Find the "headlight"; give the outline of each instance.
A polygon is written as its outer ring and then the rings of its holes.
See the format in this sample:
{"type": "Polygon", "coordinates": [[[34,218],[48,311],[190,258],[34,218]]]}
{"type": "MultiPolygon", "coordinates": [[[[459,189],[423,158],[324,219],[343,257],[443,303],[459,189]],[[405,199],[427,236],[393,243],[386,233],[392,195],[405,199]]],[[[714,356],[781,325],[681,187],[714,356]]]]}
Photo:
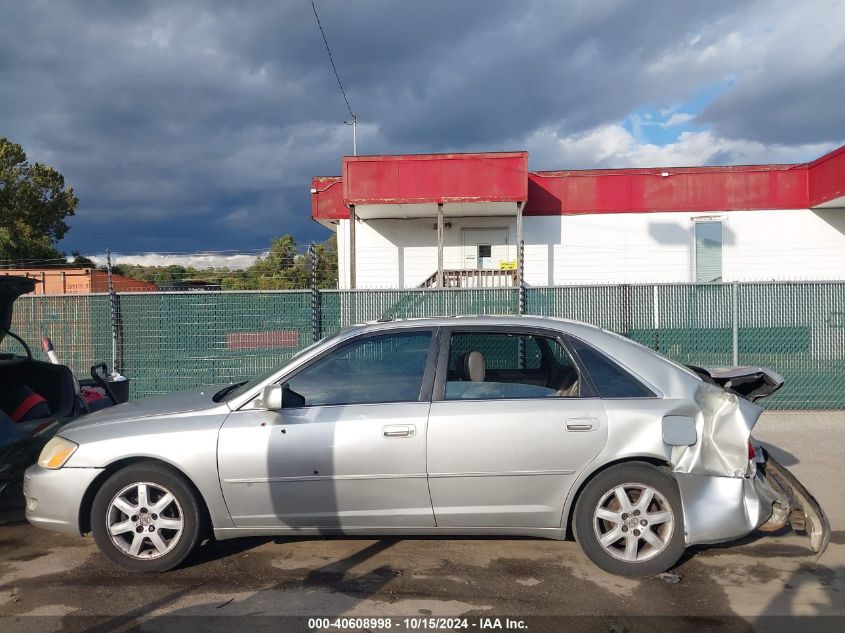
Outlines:
{"type": "Polygon", "coordinates": [[[65,464],[78,447],[77,444],[59,436],[54,436],[43,448],[39,457],[38,463],[41,467],[49,469],[59,469],[65,464]]]}

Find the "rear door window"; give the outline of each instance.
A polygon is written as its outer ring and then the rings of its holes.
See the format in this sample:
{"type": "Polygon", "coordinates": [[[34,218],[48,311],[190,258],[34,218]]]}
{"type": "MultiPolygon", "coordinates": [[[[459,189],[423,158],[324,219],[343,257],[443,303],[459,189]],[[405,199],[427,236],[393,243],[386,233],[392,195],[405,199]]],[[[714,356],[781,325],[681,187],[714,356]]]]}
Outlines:
{"type": "Polygon", "coordinates": [[[450,342],[444,398],[448,400],[555,397],[580,397],[580,384],[578,370],[566,351],[555,338],[538,335],[518,333],[472,331],[474,332],[452,332],[450,342]]]}

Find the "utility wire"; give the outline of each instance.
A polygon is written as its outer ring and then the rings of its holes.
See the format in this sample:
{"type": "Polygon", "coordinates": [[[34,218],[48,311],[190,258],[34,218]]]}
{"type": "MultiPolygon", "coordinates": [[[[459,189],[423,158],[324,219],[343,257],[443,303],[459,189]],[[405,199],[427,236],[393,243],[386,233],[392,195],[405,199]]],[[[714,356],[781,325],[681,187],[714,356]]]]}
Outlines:
{"type": "Polygon", "coordinates": [[[326,35],[321,23],[315,4],[314,0],[310,0],[315,18],[323,39],[333,71],[350,115],[350,116],[355,117],[346,94],[333,59],[333,58],[326,35]]]}

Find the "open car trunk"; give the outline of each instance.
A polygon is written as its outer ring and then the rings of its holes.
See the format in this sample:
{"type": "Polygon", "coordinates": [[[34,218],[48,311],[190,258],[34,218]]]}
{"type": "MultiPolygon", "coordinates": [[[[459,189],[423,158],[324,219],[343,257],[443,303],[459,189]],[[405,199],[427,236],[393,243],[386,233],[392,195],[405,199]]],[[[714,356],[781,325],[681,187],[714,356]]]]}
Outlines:
{"type": "MultiPolygon", "coordinates": [[[[44,398],[49,409],[49,415],[17,422],[15,428],[22,435],[29,435],[46,421],[60,419],[78,415],[83,412],[82,404],[76,394],[76,382],[69,367],[33,359],[28,344],[10,331],[14,303],[19,296],[33,291],[37,282],[26,277],[3,275],[0,279],[0,343],[8,336],[16,338],[24,350],[25,356],[8,352],[0,352],[0,402],[9,402],[7,397],[25,387],[44,398]]],[[[0,447],[9,443],[0,441],[0,447]]],[[[5,411],[11,417],[12,411],[5,411]]]]}
{"type": "MultiPolygon", "coordinates": [[[[25,356],[5,352],[0,354],[0,396],[17,391],[22,387],[27,387],[45,399],[50,411],[49,419],[61,418],[79,414],[78,400],[75,396],[75,384],[73,375],[69,368],[63,365],[58,365],[33,359],[26,343],[10,331],[14,302],[21,295],[33,291],[37,281],[24,277],[3,275],[0,279],[0,343],[7,335],[17,339],[25,350],[25,356]]],[[[17,423],[26,432],[30,431],[33,421],[17,423]]]]}
{"type": "MultiPolygon", "coordinates": [[[[28,387],[45,399],[50,411],[49,418],[61,418],[78,415],[82,412],[75,392],[74,377],[70,369],[63,365],[56,365],[46,362],[18,357],[12,360],[0,361],[0,390],[13,392],[22,387],[28,387]]],[[[16,423],[27,432],[39,421],[39,419],[16,423]]]]}
{"type": "Polygon", "coordinates": [[[0,280],[0,343],[7,337],[15,338],[23,349],[23,353],[0,352],[0,402],[8,404],[23,386],[43,397],[49,410],[47,414],[12,423],[11,411],[4,412],[8,415],[4,426],[0,427],[0,517],[5,511],[22,505],[23,498],[19,491],[23,470],[35,461],[42,447],[63,423],[84,412],[84,404],[77,395],[74,377],[69,367],[33,359],[27,343],[10,331],[14,301],[20,296],[34,290],[37,281],[23,277],[1,275],[0,280]]]}
{"type": "MultiPolygon", "coordinates": [[[[0,277],[0,344],[6,336],[10,332],[14,303],[17,298],[22,295],[33,291],[37,282],[29,278],[16,276],[7,276],[0,277]]],[[[15,359],[12,354],[0,354],[0,364],[5,360],[15,359]]]]}

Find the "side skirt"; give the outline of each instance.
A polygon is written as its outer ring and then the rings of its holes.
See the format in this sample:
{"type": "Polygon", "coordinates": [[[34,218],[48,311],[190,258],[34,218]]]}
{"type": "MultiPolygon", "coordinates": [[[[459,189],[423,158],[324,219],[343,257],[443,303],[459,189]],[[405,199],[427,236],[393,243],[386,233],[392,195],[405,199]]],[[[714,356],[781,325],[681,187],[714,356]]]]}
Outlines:
{"type": "Polygon", "coordinates": [[[318,528],[252,527],[241,527],[237,528],[214,528],[214,535],[217,540],[224,540],[243,537],[268,536],[374,536],[440,536],[444,535],[463,536],[523,536],[565,541],[566,531],[560,528],[534,528],[514,527],[510,528],[468,527],[453,528],[443,527],[390,527],[380,528],[374,527],[356,528],[352,527],[344,528],[332,527],[318,528]]]}

